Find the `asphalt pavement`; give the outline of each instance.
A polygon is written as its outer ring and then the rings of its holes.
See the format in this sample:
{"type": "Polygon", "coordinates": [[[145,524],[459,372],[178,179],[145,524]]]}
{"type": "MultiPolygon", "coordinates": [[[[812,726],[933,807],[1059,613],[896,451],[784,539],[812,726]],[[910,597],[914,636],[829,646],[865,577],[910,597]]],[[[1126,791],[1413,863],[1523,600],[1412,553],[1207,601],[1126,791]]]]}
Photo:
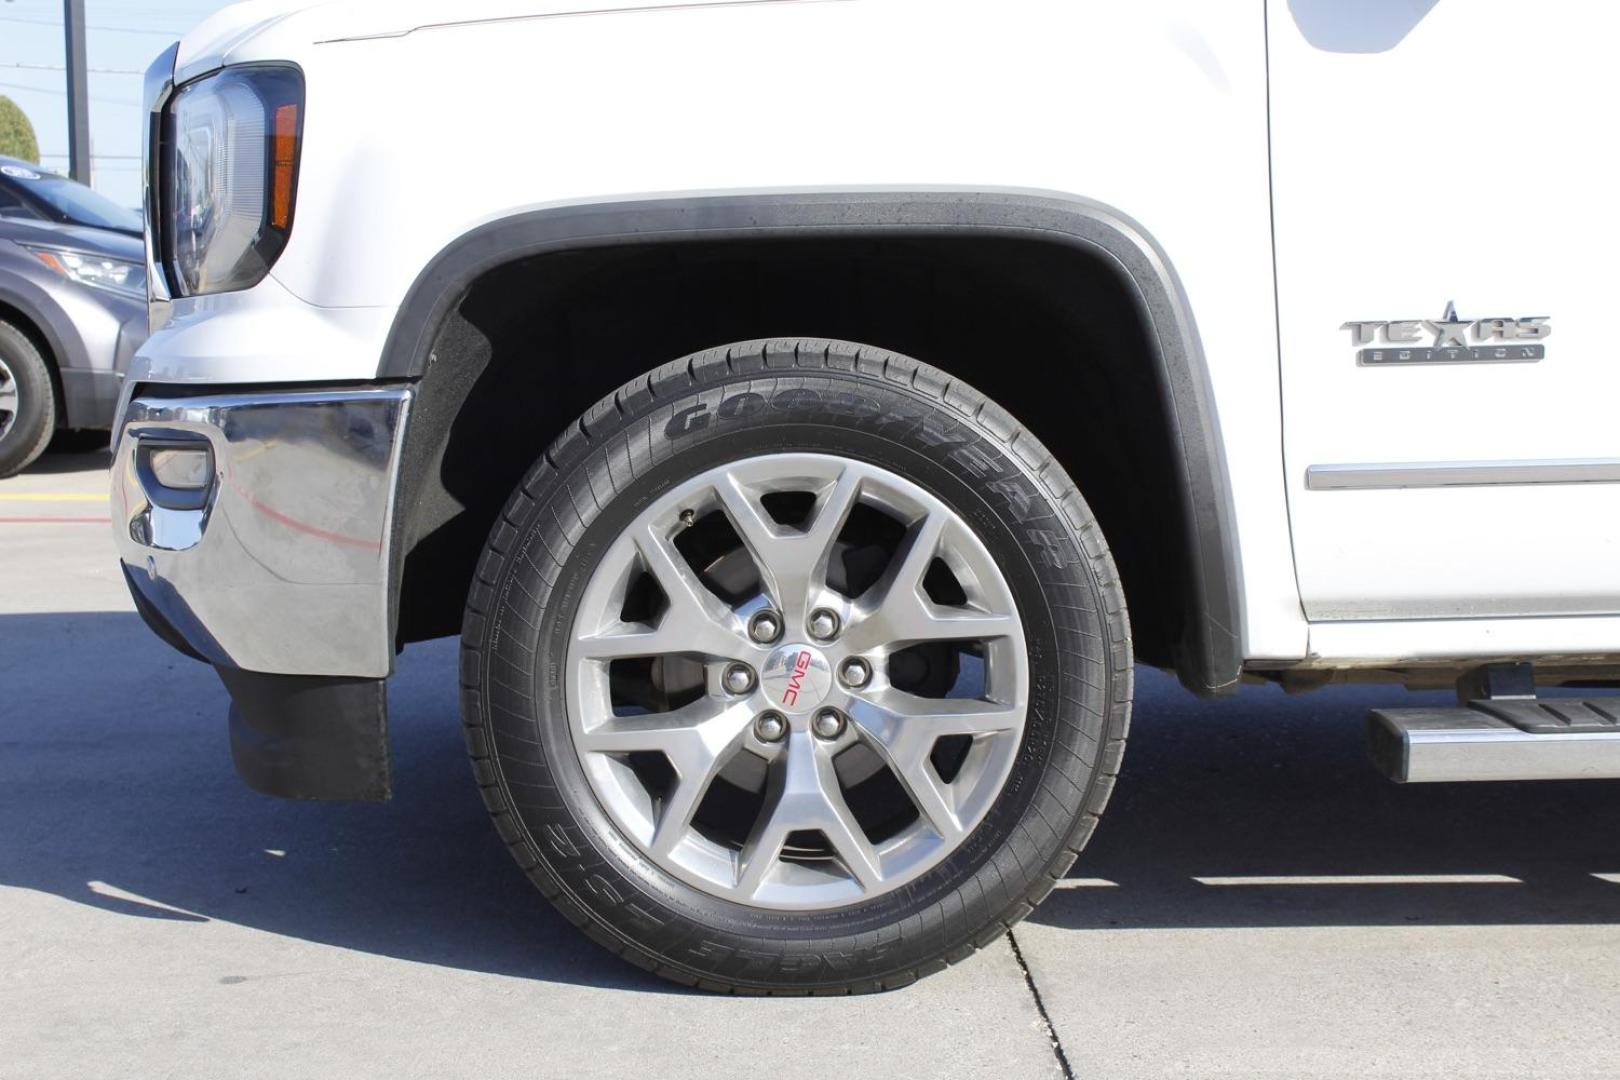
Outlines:
{"type": "Polygon", "coordinates": [[[1360,741],[1366,708],[1422,699],[1393,687],[1337,688],[1297,698],[1260,686],[1220,702],[1197,702],[1164,676],[1144,669],[1124,775],[1095,841],[1062,887],[1009,938],[945,973],[889,995],[827,1000],[726,999],[682,990],[627,967],[580,937],[523,879],[489,827],[465,761],[457,719],[453,641],[408,648],[389,687],[397,798],[385,807],[288,803],[252,794],[236,780],[228,756],[223,688],[209,669],[171,651],[143,628],[124,593],[109,534],[105,455],[49,455],[24,476],[0,482],[0,1078],[177,1077],[884,1077],[1620,1077],[1620,782],[1397,787],[1374,774],[1360,741]]]}

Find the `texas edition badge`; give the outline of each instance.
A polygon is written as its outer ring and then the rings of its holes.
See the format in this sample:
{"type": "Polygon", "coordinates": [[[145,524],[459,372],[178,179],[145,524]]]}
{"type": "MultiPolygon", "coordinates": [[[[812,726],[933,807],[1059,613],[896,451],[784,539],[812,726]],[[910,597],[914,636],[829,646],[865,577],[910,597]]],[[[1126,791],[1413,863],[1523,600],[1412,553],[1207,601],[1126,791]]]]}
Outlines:
{"type": "Polygon", "coordinates": [[[1353,344],[1360,347],[1356,358],[1361,365],[1499,362],[1535,362],[1545,358],[1545,346],[1539,343],[1551,334],[1550,317],[1495,317],[1470,320],[1458,319],[1453,302],[1448,302],[1441,320],[1347,321],[1340,328],[1350,331],[1353,344]],[[1425,344],[1426,335],[1433,335],[1432,343],[1425,344]]]}

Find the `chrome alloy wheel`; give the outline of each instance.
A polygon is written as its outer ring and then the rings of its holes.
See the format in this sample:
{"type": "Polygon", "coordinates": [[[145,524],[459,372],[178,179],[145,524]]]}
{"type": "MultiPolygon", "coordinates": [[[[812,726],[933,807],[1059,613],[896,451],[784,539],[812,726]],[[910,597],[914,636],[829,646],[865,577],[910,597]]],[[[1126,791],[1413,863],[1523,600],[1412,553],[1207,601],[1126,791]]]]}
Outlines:
{"type": "Polygon", "coordinates": [[[711,894],[755,907],[803,910],[850,905],[891,891],[936,866],[960,845],[996,801],[1019,750],[1029,692],[1029,665],[1022,627],[1008,584],[990,554],[961,516],[927,491],[887,469],[827,455],[794,453],[756,456],[705,472],[665,491],[612,542],[592,574],[577,608],[566,667],[566,697],[571,737],[592,790],[617,827],[663,870],[711,894]]]}
{"type": "Polygon", "coordinates": [[[20,397],[16,378],[4,359],[0,356],[0,438],[4,438],[16,421],[20,406],[20,397]]]}

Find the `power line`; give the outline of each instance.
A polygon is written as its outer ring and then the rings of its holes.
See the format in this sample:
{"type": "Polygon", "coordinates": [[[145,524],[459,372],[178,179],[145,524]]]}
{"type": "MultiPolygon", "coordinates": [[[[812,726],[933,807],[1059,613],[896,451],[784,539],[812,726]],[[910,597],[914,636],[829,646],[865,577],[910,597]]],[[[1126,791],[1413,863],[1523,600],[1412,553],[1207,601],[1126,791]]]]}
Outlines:
{"type": "MultiPolygon", "coordinates": [[[[58,72],[66,72],[66,67],[61,65],[35,64],[16,62],[12,63],[0,63],[0,68],[9,68],[13,69],[58,72]]],[[[136,69],[106,68],[97,68],[93,67],[86,70],[91,74],[141,75],[145,73],[136,69]]]]}
{"type": "MultiPolygon", "coordinates": [[[[0,82],[0,89],[5,89],[53,95],[61,97],[66,95],[65,89],[35,86],[6,82],[0,82]]],[[[107,105],[124,107],[141,108],[143,102],[101,97],[91,97],[92,101],[107,105]]]]}
{"type": "MultiPolygon", "coordinates": [[[[91,24],[86,29],[101,31],[152,35],[179,38],[185,31],[160,28],[147,28],[125,27],[91,24]]],[[[61,28],[61,20],[27,18],[14,16],[0,16],[0,22],[37,25],[61,28]]]]}

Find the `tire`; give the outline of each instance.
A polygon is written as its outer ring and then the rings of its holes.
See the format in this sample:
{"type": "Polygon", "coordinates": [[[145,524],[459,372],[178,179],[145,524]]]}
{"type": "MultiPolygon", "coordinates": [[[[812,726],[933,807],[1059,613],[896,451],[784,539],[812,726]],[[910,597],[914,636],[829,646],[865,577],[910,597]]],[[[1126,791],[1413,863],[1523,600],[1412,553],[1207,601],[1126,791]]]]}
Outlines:
{"type": "MultiPolygon", "coordinates": [[[[721,992],[779,994],[871,992],[906,985],[992,943],[1047,895],[1089,839],[1111,791],[1123,754],[1132,694],[1132,652],[1122,589],[1097,522],[1058,462],[1002,409],[962,382],[920,362],[872,348],[829,340],[743,342],[671,362],[604,398],[551,446],[513,494],[489,539],[470,590],[462,637],[462,710],[475,777],[499,833],[530,878],[570,921],[623,959],[678,983],[721,992]],[[865,477],[884,505],[852,509],[821,572],[830,589],[839,558],[851,593],[862,548],[845,539],[893,511],[905,533],[880,574],[921,582],[915,590],[871,585],[839,625],[849,650],[859,648],[861,603],[876,594],[873,627],[904,626],[922,592],[933,617],[976,619],[1002,636],[884,651],[864,692],[815,679],[824,658],[845,678],[862,672],[807,646],[783,645],[806,681],[845,701],[840,738],[866,747],[846,752],[818,741],[822,714],[783,717],[791,731],[770,747],[774,726],[756,719],[737,739],[767,755],[753,824],[705,809],[733,787],[711,780],[684,833],[671,826],[680,853],[736,849],[734,872],[708,855],[656,856],[660,828],[685,791],[680,768],[645,767],[646,756],[592,753],[598,742],[636,725],[618,717],[616,661],[573,660],[629,626],[632,583],[607,593],[614,558],[685,484],[744,487],[779,461],[865,477]],[[1017,717],[1018,728],[953,742],[954,766],[939,756],[948,739],[928,743],[926,773],[896,767],[878,786],[909,821],[885,841],[860,815],[843,771],[819,773],[829,807],[842,795],[844,815],[819,830],[787,834],[793,763],[812,753],[832,771],[876,745],[862,693],[885,702],[927,702],[925,709],[1017,717]],[[983,700],[945,706],[944,679],[960,680],[977,649],[983,700]],[[919,538],[937,517],[942,540],[925,579],[905,577],[919,538]],[[944,811],[920,796],[933,782],[966,787],[944,811]],[[980,790],[995,793],[966,832],[947,842],[980,790]],[[598,615],[594,596],[608,595],[611,632],[583,633],[598,615]],[[1025,689],[1022,709],[987,700],[1013,683],[1025,689]],[[891,853],[916,850],[915,877],[890,868],[891,853]],[[614,714],[586,731],[590,700],[614,714]],[[617,795],[640,784],[653,793],[644,805],[617,795]],[[978,595],[1011,600],[1012,620],[997,621],[998,602],[978,595]],[[651,841],[625,823],[653,820],[651,841]],[[1005,760],[1004,780],[992,787],[995,761],[1005,760]],[[600,701],[580,687],[612,685],[600,701]],[[864,838],[837,828],[855,818],[864,838]],[[942,565],[955,584],[932,583],[942,565]]],[[[707,715],[734,716],[788,696],[771,652],[741,704],[716,703],[707,715]]],[[[637,616],[653,631],[706,607],[683,592],[678,606],[649,555],[632,562],[664,593],[663,615],[637,616]]],[[[810,536],[837,490],[818,486],[808,516],[782,536],[810,536]]],[[[684,670],[667,656],[646,669],[664,680],[662,707],[675,708],[670,671],[684,670]]],[[[711,583],[734,551],[706,568],[690,559],[686,568],[711,583]]],[[[708,528],[711,513],[680,510],[680,528],[708,528]]],[[[800,637],[782,602],[783,640],[800,637]]],[[[683,645],[704,653],[707,628],[683,645]]]]}
{"type": "Polygon", "coordinates": [[[14,475],[33,463],[46,448],[55,428],[55,399],[50,371],[43,356],[30,338],[18,326],[0,320],[0,479],[14,475]]]}

